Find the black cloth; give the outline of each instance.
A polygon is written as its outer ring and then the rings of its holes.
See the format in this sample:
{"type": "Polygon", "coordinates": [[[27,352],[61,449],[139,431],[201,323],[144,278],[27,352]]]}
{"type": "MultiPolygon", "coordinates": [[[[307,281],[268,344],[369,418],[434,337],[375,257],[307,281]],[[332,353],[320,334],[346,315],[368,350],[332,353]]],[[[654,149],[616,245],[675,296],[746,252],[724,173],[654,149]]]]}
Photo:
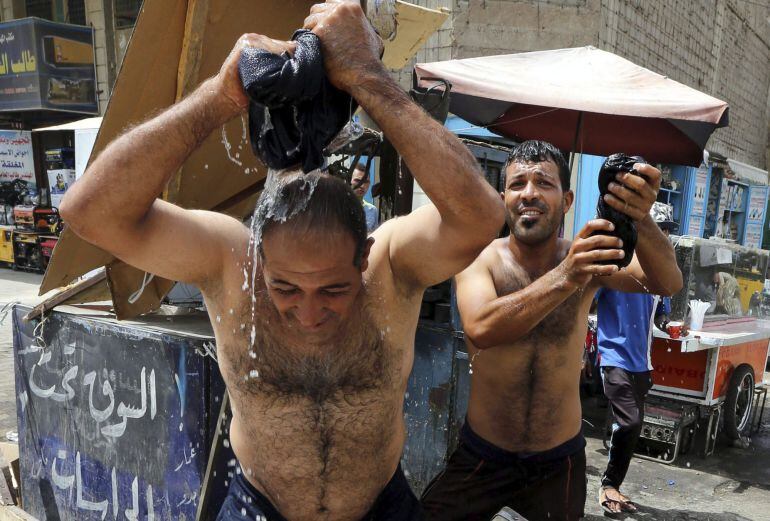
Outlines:
{"type": "MultiPolygon", "coordinates": [[[[253,521],[258,518],[267,521],[287,521],[262,493],[258,491],[240,472],[236,474],[230,485],[228,493],[217,517],[217,521],[253,521]]],[[[370,511],[360,521],[422,521],[420,503],[410,488],[400,464],[392,478],[379,495],[370,511]]]]}
{"type": "Polygon", "coordinates": [[[620,238],[623,242],[623,249],[625,256],[621,259],[601,261],[598,264],[614,264],[621,268],[628,266],[632,260],[637,240],[637,231],[633,220],[628,216],[614,209],[604,201],[604,196],[609,193],[609,182],[618,182],[614,177],[621,172],[633,172],[633,163],[646,163],[641,156],[627,156],[619,152],[608,157],[603,164],[599,173],[598,182],[600,194],[597,205],[597,217],[608,220],[616,226],[612,232],[601,231],[601,235],[610,235],[620,238]]]}
{"type": "Polygon", "coordinates": [[[603,486],[610,486],[619,489],[624,480],[640,434],[644,417],[644,400],[652,385],[651,371],[635,372],[630,372],[618,367],[603,367],[604,392],[609,401],[614,420],[611,437],[608,466],[601,480],[603,486]]]}
{"type": "Polygon", "coordinates": [[[348,94],[335,88],[327,79],[324,68],[320,42],[316,35],[306,30],[297,30],[292,37],[297,45],[293,58],[286,53],[277,55],[261,49],[247,47],[243,50],[239,63],[239,72],[244,89],[250,98],[249,113],[249,130],[252,149],[264,164],[273,169],[282,169],[301,164],[305,173],[323,166],[323,150],[349,120],[357,106],[348,94]]]}
{"type": "Polygon", "coordinates": [[[426,521],[488,521],[504,507],[508,506],[527,519],[534,521],[543,520],[577,520],[583,517],[586,494],[586,468],[585,441],[582,432],[566,442],[547,451],[532,453],[516,453],[504,450],[483,439],[466,424],[462,428],[458,447],[451,456],[445,469],[428,485],[422,496],[423,512],[426,521]]]}

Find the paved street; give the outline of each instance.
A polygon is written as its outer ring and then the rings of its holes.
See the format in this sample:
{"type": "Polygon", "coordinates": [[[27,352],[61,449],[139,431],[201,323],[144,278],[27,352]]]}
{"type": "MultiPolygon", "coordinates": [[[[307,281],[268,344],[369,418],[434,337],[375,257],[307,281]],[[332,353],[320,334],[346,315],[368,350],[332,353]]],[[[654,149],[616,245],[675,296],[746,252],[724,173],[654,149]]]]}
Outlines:
{"type": "MultiPolygon", "coordinates": [[[[0,376],[0,440],[4,440],[8,431],[15,431],[17,423],[12,350],[12,321],[9,313],[0,326],[0,376]]],[[[42,275],[31,273],[0,268],[0,309],[8,303],[17,302],[34,305],[41,300],[37,295],[39,285],[42,280],[42,275]]],[[[0,321],[4,317],[0,316],[0,321]]]]}
{"type": "MultiPolygon", "coordinates": [[[[753,436],[751,446],[746,449],[731,447],[722,439],[711,457],[703,458],[699,453],[698,440],[687,454],[680,455],[673,466],[638,458],[633,459],[622,491],[636,501],[641,512],[626,518],[653,521],[757,521],[770,519],[770,409],[766,407],[761,431],[753,436]]],[[[586,520],[595,521],[605,519],[598,504],[598,491],[601,475],[606,466],[607,451],[603,448],[600,430],[585,424],[585,431],[588,441],[587,451],[588,497],[586,504],[586,520]]],[[[606,410],[595,407],[595,399],[584,400],[584,417],[595,426],[603,425],[606,410]]],[[[770,381],[770,373],[765,373],[765,382],[770,381]]]]}

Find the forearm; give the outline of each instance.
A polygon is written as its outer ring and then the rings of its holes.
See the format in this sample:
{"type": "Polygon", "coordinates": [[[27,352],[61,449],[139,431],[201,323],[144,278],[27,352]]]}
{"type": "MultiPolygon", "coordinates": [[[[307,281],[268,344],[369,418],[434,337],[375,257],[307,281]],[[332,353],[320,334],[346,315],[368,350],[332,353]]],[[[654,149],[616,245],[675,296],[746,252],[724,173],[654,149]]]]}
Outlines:
{"type": "Polygon", "coordinates": [[[233,102],[218,94],[214,81],[210,79],[203,83],[193,94],[154,118],[132,129],[111,143],[88,168],[83,177],[69,190],[64,199],[61,210],[66,221],[75,226],[76,232],[94,222],[105,231],[112,225],[127,226],[141,221],[174,174],[183,164],[188,157],[214,129],[220,126],[237,114],[238,110],[233,102]]]}
{"type": "Polygon", "coordinates": [[[637,224],[638,237],[636,248],[636,254],[649,285],[648,290],[652,293],[666,296],[670,296],[678,292],[683,287],[682,275],[677,263],[673,245],[649,215],[637,224]]]}
{"type": "Polygon", "coordinates": [[[530,332],[549,314],[561,304],[579,288],[568,283],[558,267],[521,290],[496,299],[482,307],[465,327],[465,334],[477,348],[484,349],[515,342],[530,332]]]}
{"type": "Polygon", "coordinates": [[[406,163],[412,173],[445,220],[456,218],[463,223],[475,222],[480,218],[487,220],[503,220],[503,211],[498,195],[481,175],[479,166],[472,154],[454,135],[414,103],[409,97],[384,71],[369,74],[351,89],[351,93],[368,114],[375,120],[406,163]]]}

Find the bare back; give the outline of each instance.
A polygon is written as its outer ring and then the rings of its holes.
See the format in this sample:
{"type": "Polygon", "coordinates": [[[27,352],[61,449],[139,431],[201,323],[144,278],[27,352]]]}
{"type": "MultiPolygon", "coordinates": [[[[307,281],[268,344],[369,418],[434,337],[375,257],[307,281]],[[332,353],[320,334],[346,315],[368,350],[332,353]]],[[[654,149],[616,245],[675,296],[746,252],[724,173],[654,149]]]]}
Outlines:
{"type": "MultiPolygon", "coordinates": [[[[580,429],[581,409],[579,398],[579,377],[581,368],[583,347],[587,326],[587,315],[593,293],[591,285],[584,291],[574,293],[517,341],[481,351],[468,342],[473,371],[468,416],[471,426],[479,435],[498,446],[511,451],[538,451],[550,449],[575,436],[580,429]]],[[[505,296],[525,288],[537,278],[530,275],[520,266],[507,246],[507,239],[498,239],[491,244],[483,254],[498,297],[505,296]]],[[[564,246],[557,262],[561,262],[569,247],[569,243],[562,241],[564,246]]]]}
{"type": "Polygon", "coordinates": [[[403,398],[412,363],[420,296],[406,297],[395,289],[385,247],[374,244],[357,312],[349,319],[330,345],[310,351],[307,347],[286,340],[276,311],[271,305],[260,280],[255,281],[255,320],[252,320],[252,291],[243,291],[245,257],[225,277],[221,288],[204,293],[216,334],[220,367],[234,408],[229,438],[246,478],[271,501],[286,518],[294,520],[360,519],[369,509],[398,466],[404,442],[403,398]],[[251,323],[255,325],[254,347],[251,351],[251,323]]]}

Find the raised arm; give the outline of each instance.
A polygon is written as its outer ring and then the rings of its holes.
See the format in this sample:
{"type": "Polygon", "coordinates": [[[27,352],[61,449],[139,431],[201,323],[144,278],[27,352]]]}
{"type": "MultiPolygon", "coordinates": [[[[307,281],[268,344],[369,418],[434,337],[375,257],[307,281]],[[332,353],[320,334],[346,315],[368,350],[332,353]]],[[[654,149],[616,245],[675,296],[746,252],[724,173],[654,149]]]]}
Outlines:
{"type": "Polygon", "coordinates": [[[628,268],[599,281],[601,285],[614,289],[631,292],[647,292],[664,296],[670,296],[678,292],[683,286],[682,274],[677,264],[674,249],[670,241],[653,220],[649,213],[660,189],[660,171],[650,165],[638,163],[634,168],[645,178],[629,173],[618,174],[616,183],[611,183],[609,189],[613,193],[605,195],[605,200],[610,206],[634,219],[638,235],[634,258],[628,268]]]}
{"type": "Polygon", "coordinates": [[[575,238],[565,259],[556,267],[520,290],[503,296],[498,296],[491,273],[491,267],[501,262],[494,244],[487,248],[473,264],[456,276],[458,307],[462,318],[465,335],[476,348],[483,349],[514,342],[527,334],[549,314],[575,292],[584,290],[595,276],[609,275],[617,271],[617,266],[597,264],[602,260],[616,259],[623,252],[619,248],[619,239],[605,235],[590,236],[595,231],[609,230],[612,224],[604,220],[595,220],[588,223],[575,238]]]}
{"type": "Polygon", "coordinates": [[[68,190],[60,209],[62,216],[76,234],[132,265],[144,270],[170,279],[200,284],[221,271],[223,262],[235,245],[247,240],[247,232],[240,222],[220,214],[209,212],[183,209],[157,198],[175,172],[212,131],[243,111],[249,102],[240,84],[237,68],[241,48],[246,44],[280,52],[291,45],[256,35],[246,35],[239,40],[217,75],[207,80],[188,97],[157,116],[125,133],[110,144],[89,167],[82,178],[68,190]]]}
{"type": "Polygon", "coordinates": [[[496,236],[503,224],[504,210],[500,197],[482,176],[475,158],[457,138],[414,103],[389,75],[379,59],[381,44],[369,25],[358,3],[345,0],[336,0],[313,6],[305,25],[319,35],[323,45],[325,65],[331,81],[337,86],[348,91],[377,123],[394,146],[435,206],[422,207],[408,216],[383,225],[374,238],[389,241],[390,258],[397,279],[417,288],[423,288],[449,278],[469,264],[496,236]]]}

